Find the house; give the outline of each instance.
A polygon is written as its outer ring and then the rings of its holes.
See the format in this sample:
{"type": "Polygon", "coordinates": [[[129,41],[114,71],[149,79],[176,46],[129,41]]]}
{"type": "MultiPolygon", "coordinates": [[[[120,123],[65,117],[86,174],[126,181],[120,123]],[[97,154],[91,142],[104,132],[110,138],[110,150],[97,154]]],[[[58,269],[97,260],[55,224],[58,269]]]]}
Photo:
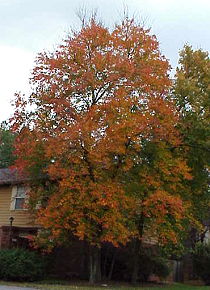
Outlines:
{"type": "Polygon", "coordinates": [[[22,176],[18,172],[16,169],[0,169],[0,248],[7,248],[13,246],[20,246],[26,244],[28,240],[26,236],[37,234],[38,227],[35,223],[33,218],[29,213],[25,206],[27,192],[28,188],[24,184],[27,180],[22,176]]]}

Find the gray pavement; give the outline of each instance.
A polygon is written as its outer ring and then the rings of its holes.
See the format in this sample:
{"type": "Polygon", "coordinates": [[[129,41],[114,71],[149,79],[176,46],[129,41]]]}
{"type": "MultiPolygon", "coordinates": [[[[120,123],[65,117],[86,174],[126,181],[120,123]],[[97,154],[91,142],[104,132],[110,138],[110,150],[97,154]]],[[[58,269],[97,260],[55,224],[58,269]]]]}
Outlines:
{"type": "Polygon", "coordinates": [[[1,285],[0,288],[0,290],[35,290],[39,288],[35,288],[23,287],[9,286],[7,286],[1,285]]]}

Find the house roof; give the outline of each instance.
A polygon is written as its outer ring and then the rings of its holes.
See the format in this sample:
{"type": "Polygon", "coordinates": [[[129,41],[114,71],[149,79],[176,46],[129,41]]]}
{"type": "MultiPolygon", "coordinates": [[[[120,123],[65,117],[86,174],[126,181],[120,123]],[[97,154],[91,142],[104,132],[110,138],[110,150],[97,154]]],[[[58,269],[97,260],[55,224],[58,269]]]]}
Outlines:
{"type": "Polygon", "coordinates": [[[27,178],[16,169],[15,169],[3,168],[5,169],[0,169],[0,185],[18,184],[22,183],[22,182],[26,181],[27,178]]]}

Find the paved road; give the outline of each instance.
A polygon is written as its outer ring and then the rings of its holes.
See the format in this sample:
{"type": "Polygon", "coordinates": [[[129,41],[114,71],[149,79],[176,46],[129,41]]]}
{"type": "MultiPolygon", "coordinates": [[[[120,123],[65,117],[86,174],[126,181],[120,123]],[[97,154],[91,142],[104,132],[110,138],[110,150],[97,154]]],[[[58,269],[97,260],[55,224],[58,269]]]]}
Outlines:
{"type": "Polygon", "coordinates": [[[39,288],[35,288],[23,287],[9,286],[2,286],[4,285],[0,286],[0,290],[34,290],[39,288]]]}

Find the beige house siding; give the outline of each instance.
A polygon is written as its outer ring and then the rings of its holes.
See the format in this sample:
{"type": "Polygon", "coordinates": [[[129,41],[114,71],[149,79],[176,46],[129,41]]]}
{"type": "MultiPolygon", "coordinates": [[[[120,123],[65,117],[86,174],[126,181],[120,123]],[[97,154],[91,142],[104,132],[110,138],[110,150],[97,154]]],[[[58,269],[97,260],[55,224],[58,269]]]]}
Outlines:
{"type": "Polygon", "coordinates": [[[0,186],[0,227],[9,225],[9,218],[12,217],[14,218],[13,225],[13,226],[20,227],[34,227],[37,225],[35,225],[33,220],[30,216],[27,210],[10,210],[11,204],[12,190],[12,186],[6,185],[4,186],[0,186]]]}

